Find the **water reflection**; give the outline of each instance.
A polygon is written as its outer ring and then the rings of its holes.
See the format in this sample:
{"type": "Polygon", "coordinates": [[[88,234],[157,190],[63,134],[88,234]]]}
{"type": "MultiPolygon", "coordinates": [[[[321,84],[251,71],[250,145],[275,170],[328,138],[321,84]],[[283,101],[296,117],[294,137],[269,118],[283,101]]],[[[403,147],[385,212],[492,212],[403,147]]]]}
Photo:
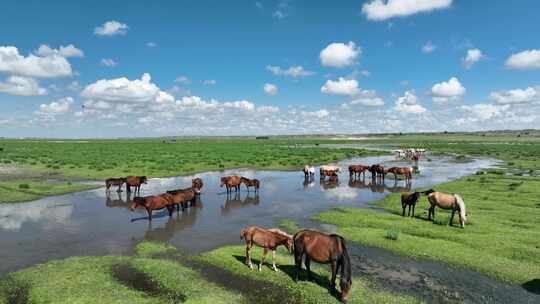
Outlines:
{"type": "Polygon", "coordinates": [[[188,208],[187,208],[182,211],[177,211],[176,213],[169,217],[165,224],[162,226],[154,227],[155,223],[154,225],[150,220],[147,229],[144,235],[144,239],[149,240],[165,242],[169,241],[174,237],[176,233],[181,231],[187,228],[193,227],[196,223],[197,217],[203,207],[200,197],[197,197],[193,204],[188,208]]]}
{"type": "Polygon", "coordinates": [[[131,193],[127,191],[125,199],[122,198],[122,194],[117,192],[116,195],[109,192],[107,192],[106,197],[106,206],[112,208],[122,208],[129,209],[130,205],[132,201],[131,193]]]}
{"type": "Polygon", "coordinates": [[[395,180],[394,179],[393,186],[387,186],[385,183],[385,189],[388,191],[392,193],[403,192],[408,192],[410,191],[412,186],[412,182],[408,183],[406,182],[400,183],[399,181],[395,180]],[[400,186],[400,184],[403,184],[403,186],[400,186]]]}
{"type": "Polygon", "coordinates": [[[304,190],[306,190],[315,186],[314,177],[313,175],[308,175],[310,176],[305,177],[303,182],[303,186],[304,190]]]}
{"type": "Polygon", "coordinates": [[[331,178],[327,180],[321,179],[320,181],[320,185],[323,190],[328,190],[333,189],[339,187],[340,183],[338,178],[331,178]]]}
{"type": "Polygon", "coordinates": [[[236,209],[243,208],[254,205],[259,205],[260,201],[258,193],[247,193],[243,200],[242,195],[240,191],[239,192],[233,193],[228,194],[224,205],[221,206],[221,214],[225,216],[230,214],[232,210],[236,209]]]}

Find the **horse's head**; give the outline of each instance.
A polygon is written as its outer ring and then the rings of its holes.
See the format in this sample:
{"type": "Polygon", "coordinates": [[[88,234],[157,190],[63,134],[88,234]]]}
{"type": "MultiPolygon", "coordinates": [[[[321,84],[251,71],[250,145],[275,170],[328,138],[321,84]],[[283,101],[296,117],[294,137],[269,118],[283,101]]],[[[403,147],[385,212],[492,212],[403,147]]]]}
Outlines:
{"type": "Polygon", "coordinates": [[[435,190],[434,189],[430,189],[425,191],[421,193],[425,194],[423,195],[428,195],[435,192],[435,190]]]}
{"type": "Polygon", "coordinates": [[[144,198],[140,197],[134,197],[134,198],[131,205],[130,209],[131,211],[135,211],[135,209],[139,206],[144,206],[144,198]]]}
{"type": "Polygon", "coordinates": [[[199,194],[203,185],[202,180],[199,178],[194,178],[196,179],[192,179],[192,189],[193,189],[195,193],[199,194]]]}
{"type": "Polygon", "coordinates": [[[348,295],[352,284],[351,280],[346,278],[341,278],[340,283],[341,294],[340,295],[340,301],[344,303],[347,303],[348,299],[348,295]]]}
{"type": "Polygon", "coordinates": [[[226,183],[228,179],[228,177],[221,177],[220,180],[220,187],[223,187],[226,183]]]}
{"type": "Polygon", "coordinates": [[[148,180],[146,176],[141,176],[140,179],[140,183],[142,183],[147,184],[147,180],[148,180]]]}
{"type": "Polygon", "coordinates": [[[289,253],[293,253],[293,239],[292,237],[288,237],[288,238],[285,244],[286,247],[289,252],[289,253]]]}

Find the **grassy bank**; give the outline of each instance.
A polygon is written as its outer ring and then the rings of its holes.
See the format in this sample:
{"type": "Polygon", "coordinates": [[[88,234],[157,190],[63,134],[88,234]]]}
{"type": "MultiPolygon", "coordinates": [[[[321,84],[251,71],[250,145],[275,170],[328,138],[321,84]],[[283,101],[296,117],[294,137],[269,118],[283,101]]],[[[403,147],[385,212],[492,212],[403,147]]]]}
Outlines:
{"type": "Polygon", "coordinates": [[[423,197],[418,204],[415,218],[401,217],[400,194],[391,195],[373,204],[390,212],[388,213],[366,209],[342,208],[325,212],[315,218],[321,221],[339,226],[339,232],[352,241],[384,248],[399,254],[445,262],[456,266],[467,267],[505,281],[521,284],[540,277],[540,227],[537,222],[540,217],[540,179],[531,177],[507,176],[492,173],[466,177],[459,180],[436,186],[436,190],[462,194],[467,206],[468,222],[465,229],[458,228],[457,215],[455,219],[455,227],[448,226],[450,213],[437,209],[435,223],[427,221],[427,200],[423,197]]]}
{"type": "Polygon", "coordinates": [[[52,195],[57,195],[97,188],[97,186],[74,183],[61,181],[62,182],[53,182],[30,180],[9,180],[5,181],[0,181],[0,203],[11,203],[29,201],[52,195]]]}

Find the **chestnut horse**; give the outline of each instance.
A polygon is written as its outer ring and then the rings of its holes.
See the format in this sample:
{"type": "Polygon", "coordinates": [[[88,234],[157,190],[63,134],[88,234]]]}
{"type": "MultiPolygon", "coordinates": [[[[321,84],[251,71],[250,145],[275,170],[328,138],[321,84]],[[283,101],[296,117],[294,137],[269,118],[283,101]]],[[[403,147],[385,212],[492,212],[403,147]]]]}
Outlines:
{"type": "Polygon", "coordinates": [[[455,211],[459,211],[459,219],[461,227],[464,228],[466,221],[467,221],[465,204],[462,197],[457,194],[451,194],[440,192],[433,192],[428,195],[428,200],[431,204],[428,215],[428,220],[434,220],[435,214],[435,207],[437,206],[442,209],[452,210],[452,214],[451,216],[449,225],[452,226],[454,217],[455,211]]]}
{"type": "Polygon", "coordinates": [[[266,229],[255,226],[248,226],[241,230],[240,238],[245,240],[246,248],[246,264],[253,270],[253,266],[251,260],[250,251],[252,246],[256,245],[263,248],[263,252],[261,258],[259,266],[259,270],[261,272],[264,259],[269,249],[272,251],[272,269],[277,272],[277,268],[275,262],[275,251],[278,246],[283,245],[292,253],[292,237],[286,233],[278,229],[266,229]]]}
{"type": "Polygon", "coordinates": [[[365,177],[365,171],[368,170],[368,166],[358,165],[351,165],[347,168],[349,169],[350,179],[352,179],[354,173],[354,178],[357,178],[357,175],[360,176],[360,174],[363,174],[364,179],[365,177]]]}
{"type": "Polygon", "coordinates": [[[376,179],[376,177],[380,177],[383,181],[385,178],[385,176],[386,172],[383,165],[377,164],[373,164],[375,165],[371,165],[368,169],[368,171],[370,171],[372,175],[372,179],[376,179]]]}
{"type": "Polygon", "coordinates": [[[131,211],[133,211],[139,206],[144,207],[147,211],[149,217],[149,221],[152,221],[152,211],[167,208],[168,212],[171,217],[174,210],[174,204],[172,196],[168,193],[164,193],[156,196],[136,197],[132,200],[131,211]]]}
{"type": "Polygon", "coordinates": [[[429,189],[429,190],[421,192],[415,191],[417,192],[411,193],[403,193],[401,196],[402,210],[403,208],[402,215],[403,216],[405,216],[405,212],[408,205],[408,216],[411,216],[411,206],[412,208],[412,217],[414,217],[415,207],[416,203],[417,203],[421,195],[428,195],[436,191],[432,190],[434,189],[429,189]]]}
{"type": "Polygon", "coordinates": [[[407,183],[411,183],[410,182],[412,178],[412,168],[408,167],[392,167],[387,170],[386,169],[386,174],[390,173],[394,174],[394,180],[397,181],[397,176],[398,174],[406,176],[405,177],[405,179],[407,183]]]}
{"type": "Polygon", "coordinates": [[[243,183],[245,184],[248,191],[249,192],[250,187],[254,187],[256,193],[257,192],[258,192],[260,185],[260,181],[257,179],[249,179],[245,177],[242,176],[241,179],[241,183],[243,183]]]}
{"type": "Polygon", "coordinates": [[[318,263],[322,263],[326,264],[330,263],[332,272],[331,285],[333,291],[337,290],[335,282],[337,272],[341,269],[340,287],[341,291],[340,296],[340,300],[345,303],[348,298],[348,294],[352,283],[351,274],[351,268],[350,259],[346,247],[345,240],[341,236],[334,234],[329,235],[324,233],[312,230],[301,230],[294,235],[293,239],[295,259],[296,271],[295,281],[298,281],[299,273],[301,269],[302,259],[305,255],[305,264],[309,278],[311,281],[310,261],[313,260],[318,263]]]}
{"type": "Polygon", "coordinates": [[[147,184],[147,177],[145,176],[129,176],[127,177],[126,178],[126,188],[127,192],[131,192],[131,187],[135,187],[135,191],[133,192],[140,193],[140,190],[141,184],[147,184]]]}
{"type": "Polygon", "coordinates": [[[197,193],[195,189],[193,188],[186,188],[184,189],[180,189],[167,191],[167,193],[171,195],[172,196],[173,204],[177,207],[177,211],[179,211],[181,205],[182,211],[183,209],[184,211],[187,206],[188,202],[191,202],[191,205],[193,205],[195,201],[197,193]]]}
{"type": "Polygon", "coordinates": [[[111,186],[118,186],[117,192],[121,192],[121,185],[122,187],[123,183],[126,183],[127,179],[125,178],[108,178],[110,179],[106,179],[105,183],[106,187],[106,191],[110,191],[111,186]]]}
{"type": "Polygon", "coordinates": [[[220,187],[226,186],[227,192],[228,193],[232,192],[231,188],[235,188],[235,191],[239,191],[240,189],[241,181],[241,177],[237,176],[224,176],[226,177],[221,177],[220,182],[221,180],[220,187]]]}

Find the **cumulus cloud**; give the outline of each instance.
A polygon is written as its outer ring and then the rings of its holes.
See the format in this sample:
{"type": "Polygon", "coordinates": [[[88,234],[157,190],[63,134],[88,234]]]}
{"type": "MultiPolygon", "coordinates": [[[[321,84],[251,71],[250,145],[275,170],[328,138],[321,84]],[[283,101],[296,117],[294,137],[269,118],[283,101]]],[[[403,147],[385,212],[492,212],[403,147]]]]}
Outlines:
{"type": "Polygon", "coordinates": [[[85,87],[81,94],[81,96],[87,99],[98,100],[115,103],[120,103],[133,104],[150,102],[155,100],[160,90],[155,84],[151,82],[151,75],[145,72],[140,79],[130,80],[124,77],[109,80],[105,79],[99,80],[85,87]]]}
{"type": "Polygon", "coordinates": [[[232,108],[246,110],[251,111],[255,109],[255,107],[253,103],[245,100],[240,100],[242,101],[233,101],[225,102],[224,101],[223,106],[227,108],[232,108]]]}
{"type": "Polygon", "coordinates": [[[184,76],[180,76],[176,78],[175,81],[177,83],[186,85],[187,84],[191,84],[191,80],[188,77],[184,76]]]}
{"type": "Polygon", "coordinates": [[[117,62],[110,58],[103,58],[100,63],[102,66],[109,67],[114,67],[118,64],[117,62]]]}
{"type": "Polygon", "coordinates": [[[377,21],[381,21],[396,17],[403,17],[415,14],[417,13],[428,12],[435,10],[447,8],[452,4],[452,0],[373,0],[370,2],[365,3],[362,7],[362,13],[370,20],[377,21]]]}
{"type": "Polygon", "coordinates": [[[74,101],[72,97],[65,97],[55,101],[54,101],[48,104],[41,104],[39,108],[39,113],[41,114],[54,115],[66,114],[65,113],[69,112],[74,101]]]}
{"type": "Polygon", "coordinates": [[[398,97],[395,102],[394,110],[398,112],[414,114],[419,114],[423,113],[427,111],[424,107],[419,104],[418,99],[414,91],[406,91],[403,96],[398,97]]]}
{"type": "Polygon", "coordinates": [[[53,52],[46,55],[46,56],[30,54],[26,57],[20,54],[17,48],[13,46],[0,46],[0,72],[16,75],[23,76],[41,78],[53,78],[71,76],[72,74],[72,69],[70,64],[66,59],[58,53],[53,52]]]}
{"type": "Polygon", "coordinates": [[[273,106],[261,106],[257,108],[257,111],[263,113],[276,113],[280,111],[281,110],[277,107],[273,106]]]}
{"type": "Polygon", "coordinates": [[[540,69],[540,48],[535,50],[527,50],[511,55],[506,61],[506,67],[512,69],[523,70],[540,69]]]}
{"type": "Polygon", "coordinates": [[[540,102],[540,85],[535,87],[529,87],[525,89],[516,89],[505,91],[497,91],[490,93],[490,99],[499,104],[521,104],[535,102],[540,102]]]}
{"type": "Polygon", "coordinates": [[[315,73],[311,71],[306,70],[301,66],[292,66],[287,69],[284,69],[278,66],[267,65],[266,69],[271,72],[275,75],[282,76],[287,76],[295,78],[306,77],[314,75],[315,73]]]}
{"type": "Polygon", "coordinates": [[[440,104],[445,104],[454,101],[460,100],[463,96],[465,94],[466,90],[455,76],[445,82],[437,83],[433,86],[431,90],[433,102],[440,104]]]}
{"type": "Polygon", "coordinates": [[[467,118],[471,121],[474,122],[480,121],[480,122],[488,120],[497,117],[502,117],[504,112],[510,107],[507,105],[498,105],[479,103],[481,104],[468,105],[464,105],[460,108],[473,115],[467,118]]]}
{"type": "Polygon", "coordinates": [[[422,52],[426,54],[429,54],[435,51],[436,47],[431,41],[427,41],[426,44],[423,45],[421,49],[422,52]]]}
{"type": "Polygon", "coordinates": [[[325,94],[338,95],[352,96],[357,95],[360,91],[358,86],[358,82],[354,79],[347,79],[340,77],[337,81],[331,80],[327,80],[325,84],[320,88],[321,92],[325,94]]]}
{"type": "Polygon", "coordinates": [[[106,36],[123,35],[127,33],[128,28],[129,28],[127,24],[122,23],[112,20],[114,21],[108,21],[103,24],[104,25],[99,26],[94,29],[94,34],[101,36],[106,36]]]}
{"type": "Polygon", "coordinates": [[[272,96],[277,94],[278,93],[278,89],[277,85],[269,83],[265,83],[263,87],[263,92],[264,90],[265,94],[272,96]]]}
{"type": "Polygon", "coordinates": [[[342,43],[332,43],[330,44],[320,52],[320,61],[323,66],[340,68],[348,66],[355,64],[356,59],[361,53],[361,48],[356,46],[354,42],[350,41],[346,44],[342,43]]]}
{"type": "Polygon", "coordinates": [[[46,57],[44,56],[58,55],[66,58],[71,57],[80,57],[80,58],[84,57],[84,52],[81,50],[77,48],[72,44],[70,44],[66,46],[60,46],[59,49],[54,49],[50,47],[47,45],[41,45],[36,52],[37,55],[46,57]]]}
{"type": "Polygon", "coordinates": [[[381,97],[377,96],[376,92],[373,90],[362,90],[358,95],[354,97],[355,98],[348,103],[351,105],[361,105],[369,107],[380,107],[384,105],[384,101],[381,97]]]}
{"type": "Polygon", "coordinates": [[[462,63],[464,68],[469,69],[477,62],[481,60],[484,56],[481,51],[482,50],[476,49],[469,49],[465,58],[462,59],[462,63]]]}
{"type": "Polygon", "coordinates": [[[9,76],[4,82],[0,82],[0,92],[6,93],[11,95],[26,96],[34,96],[45,95],[47,94],[47,90],[39,86],[39,83],[35,79],[27,77],[17,76],[9,76]]]}

